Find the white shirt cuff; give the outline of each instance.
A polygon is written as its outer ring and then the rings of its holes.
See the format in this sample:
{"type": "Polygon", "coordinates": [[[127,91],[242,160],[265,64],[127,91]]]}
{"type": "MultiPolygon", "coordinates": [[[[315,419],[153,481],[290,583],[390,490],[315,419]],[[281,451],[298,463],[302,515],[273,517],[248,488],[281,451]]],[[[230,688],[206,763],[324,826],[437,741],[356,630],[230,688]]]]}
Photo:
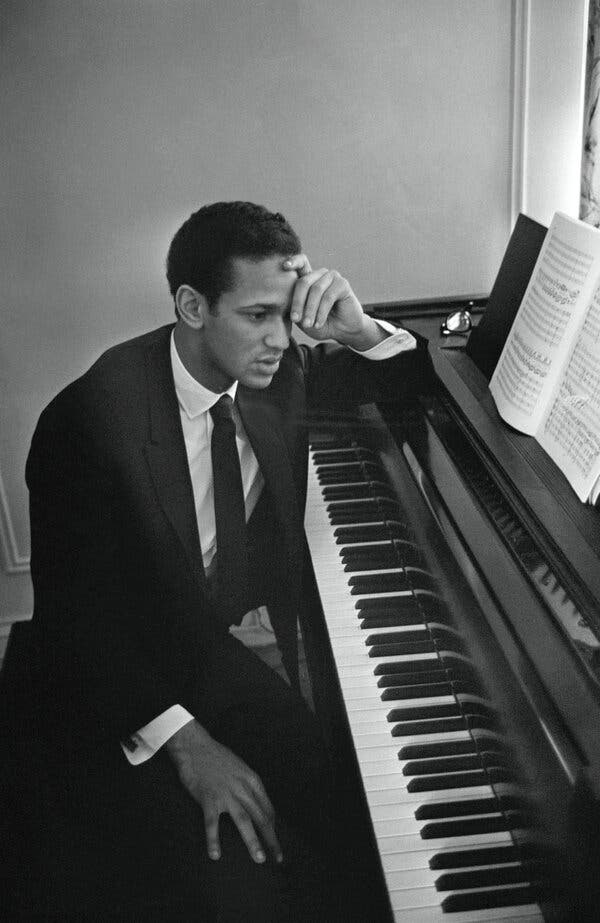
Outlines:
{"type": "Polygon", "coordinates": [[[125,740],[121,741],[121,746],[129,762],[133,765],[141,764],[151,757],[183,726],[193,720],[193,716],[184,708],[180,705],[176,704],[165,711],[125,740]]]}
{"type": "Polygon", "coordinates": [[[381,360],[393,357],[401,352],[414,349],[417,346],[415,337],[407,331],[401,328],[395,326],[389,322],[375,318],[373,318],[378,325],[385,331],[391,335],[374,346],[364,351],[354,350],[358,354],[371,360],[381,360]]]}

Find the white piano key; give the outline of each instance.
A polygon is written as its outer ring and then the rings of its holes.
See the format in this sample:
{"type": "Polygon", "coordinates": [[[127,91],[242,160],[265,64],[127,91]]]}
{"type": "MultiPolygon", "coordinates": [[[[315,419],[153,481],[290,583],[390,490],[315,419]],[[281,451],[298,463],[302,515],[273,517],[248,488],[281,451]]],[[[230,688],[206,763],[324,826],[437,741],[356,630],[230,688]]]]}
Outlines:
{"type": "Polygon", "coordinates": [[[422,908],[396,909],[393,913],[394,923],[489,923],[532,923],[544,923],[543,916],[536,905],[523,905],[525,906],[496,908],[460,913],[445,914],[439,906],[422,908]]]}
{"type": "Polygon", "coordinates": [[[422,840],[419,835],[398,836],[394,835],[382,836],[378,841],[379,850],[382,857],[396,853],[429,851],[433,850],[436,854],[442,850],[449,849],[457,850],[484,847],[512,846],[513,842],[508,832],[501,831],[491,833],[473,834],[466,836],[444,837],[433,840],[422,840]]]}
{"type": "MultiPolygon", "coordinates": [[[[399,888],[389,890],[389,896],[392,909],[410,909],[431,906],[433,902],[432,888],[413,888],[409,889],[399,888]]],[[[435,892],[434,890],[433,894],[438,897],[440,903],[446,897],[457,892],[435,892]]],[[[506,890],[513,886],[495,886],[494,891],[506,890]]],[[[465,889],[465,891],[460,893],[470,893],[489,889],[465,889]]],[[[452,921],[454,914],[452,914],[446,917],[452,921]]]]}
{"type": "Polygon", "coordinates": [[[400,778],[398,788],[390,790],[373,790],[365,794],[371,809],[377,806],[392,806],[396,804],[401,808],[404,803],[411,804],[415,801],[419,804],[427,804],[431,802],[447,801],[454,801],[464,799],[489,797],[494,794],[492,788],[487,785],[455,789],[437,790],[429,792],[415,793],[408,793],[404,786],[405,780],[400,778]]]}
{"type": "MultiPolygon", "coordinates": [[[[392,822],[397,818],[410,817],[414,818],[416,808],[408,802],[395,803],[369,804],[370,815],[373,822],[392,822]]],[[[449,805],[460,802],[480,801],[483,805],[494,794],[490,786],[489,792],[482,796],[476,797],[471,794],[472,789],[461,789],[462,796],[449,798],[446,791],[443,797],[429,800],[429,804],[449,805]]],[[[431,820],[421,820],[420,824],[429,823],[431,820]]]]}
{"type": "Polygon", "coordinates": [[[419,660],[425,658],[437,661],[439,656],[434,652],[426,652],[418,655],[410,654],[398,654],[394,655],[390,654],[375,658],[369,658],[367,648],[363,651],[361,650],[358,654],[354,651],[340,652],[339,657],[336,657],[336,664],[338,674],[343,676],[347,668],[351,668],[358,665],[363,666],[372,666],[373,670],[378,664],[383,666],[397,662],[409,662],[414,660],[416,655],[419,660]]]}
{"type": "MultiPolygon", "coordinates": [[[[373,819],[373,826],[377,837],[400,836],[420,836],[420,832],[426,824],[431,822],[427,820],[418,820],[413,816],[405,816],[382,820],[373,819]]],[[[426,841],[435,845],[438,839],[432,839],[426,841]]],[[[494,816],[501,816],[498,812],[494,816]]],[[[450,820],[450,818],[445,818],[442,820],[450,820]]]]}
{"type": "Polygon", "coordinates": [[[370,808],[376,805],[397,805],[401,808],[411,805],[414,811],[421,805],[442,801],[450,802],[469,797],[488,797],[494,794],[490,786],[484,785],[466,788],[437,790],[426,792],[408,792],[405,787],[398,787],[400,783],[406,779],[396,780],[396,788],[392,785],[385,788],[370,788],[366,793],[366,799],[370,808]]]}

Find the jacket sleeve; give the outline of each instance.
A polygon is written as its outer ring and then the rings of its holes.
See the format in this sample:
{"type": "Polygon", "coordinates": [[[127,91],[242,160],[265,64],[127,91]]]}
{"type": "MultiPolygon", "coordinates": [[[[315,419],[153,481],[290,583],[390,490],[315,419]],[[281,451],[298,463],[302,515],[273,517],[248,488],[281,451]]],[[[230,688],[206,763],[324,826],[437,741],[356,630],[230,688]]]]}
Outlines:
{"type": "Polygon", "coordinates": [[[31,566],[35,600],[33,625],[37,651],[36,671],[45,702],[51,702],[59,720],[83,735],[111,737],[115,742],[146,723],[176,702],[176,693],[146,659],[128,609],[127,584],[122,578],[121,538],[118,527],[118,504],[110,473],[79,415],[68,408],[67,398],[55,400],[41,416],[33,438],[25,473],[30,494],[31,566]]]}
{"type": "Polygon", "coordinates": [[[306,382],[308,403],[310,407],[326,409],[336,404],[360,404],[385,400],[402,401],[409,395],[422,392],[431,387],[434,373],[426,338],[410,330],[416,341],[416,348],[401,352],[385,360],[373,361],[356,352],[331,342],[311,347],[303,345],[298,346],[306,382]]]}

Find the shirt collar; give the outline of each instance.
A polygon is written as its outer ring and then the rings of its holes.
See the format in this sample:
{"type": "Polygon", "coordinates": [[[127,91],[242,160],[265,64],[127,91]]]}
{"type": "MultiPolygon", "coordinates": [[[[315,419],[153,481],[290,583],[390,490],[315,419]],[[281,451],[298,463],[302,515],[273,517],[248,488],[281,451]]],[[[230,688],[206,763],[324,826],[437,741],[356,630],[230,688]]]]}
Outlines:
{"type": "Polygon", "coordinates": [[[189,419],[194,419],[209,410],[219,399],[224,394],[228,394],[235,400],[238,382],[236,380],[223,394],[218,394],[204,387],[186,369],[177,351],[174,338],[174,332],[171,333],[170,354],[175,388],[179,404],[189,419]]]}

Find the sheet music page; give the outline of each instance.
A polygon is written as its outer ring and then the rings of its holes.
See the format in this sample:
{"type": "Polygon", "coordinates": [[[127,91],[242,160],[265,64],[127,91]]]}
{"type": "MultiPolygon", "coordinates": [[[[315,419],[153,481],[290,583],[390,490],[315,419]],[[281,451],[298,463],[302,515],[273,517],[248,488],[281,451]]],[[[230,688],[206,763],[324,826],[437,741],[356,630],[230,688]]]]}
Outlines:
{"type": "Polygon", "coordinates": [[[509,424],[530,435],[536,434],[573,344],[574,338],[583,323],[585,306],[600,271],[600,231],[557,212],[550,226],[530,281],[490,383],[490,389],[500,414],[509,424]]]}
{"type": "Polygon", "coordinates": [[[563,471],[581,500],[587,500],[600,474],[600,285],[595,290],[582,328],[565,369],[559,380],[555,395],[549,411],[536,435],[538,441],[563,471]]]}

